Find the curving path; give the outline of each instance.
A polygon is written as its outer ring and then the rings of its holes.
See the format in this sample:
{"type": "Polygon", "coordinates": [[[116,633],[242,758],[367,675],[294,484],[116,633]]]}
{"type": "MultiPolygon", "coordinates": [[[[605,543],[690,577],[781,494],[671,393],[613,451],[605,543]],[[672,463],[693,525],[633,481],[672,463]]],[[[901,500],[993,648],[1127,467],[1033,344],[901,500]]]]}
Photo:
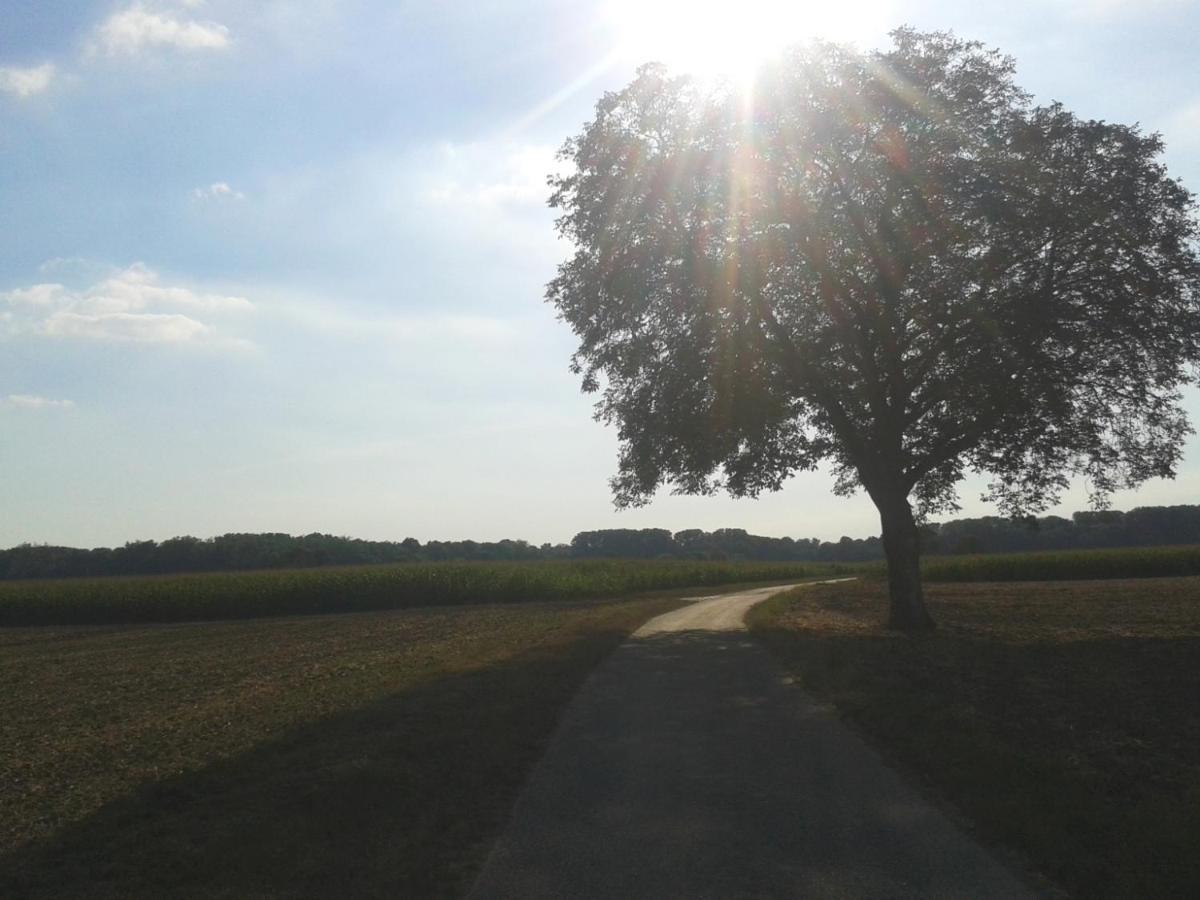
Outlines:
{"type": "Polygon", "coordinates": [[[752,605],[786,588],[770,587],[703,599],[649,621],[596,671],[571,704],[469,896],[482,898],[783,898],[1023,898],[1033,893],[948,819],[906,786],[859,737],[781,676],[768,654],[746,635],[742,616],[752,605]]]}

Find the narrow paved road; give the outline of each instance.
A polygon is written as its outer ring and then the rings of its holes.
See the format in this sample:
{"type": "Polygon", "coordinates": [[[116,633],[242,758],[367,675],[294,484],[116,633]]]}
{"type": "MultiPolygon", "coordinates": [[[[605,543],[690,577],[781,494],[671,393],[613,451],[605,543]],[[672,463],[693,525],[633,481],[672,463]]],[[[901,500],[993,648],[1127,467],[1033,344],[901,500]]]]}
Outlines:
{"type": "Polygon", "coordinates": [[[784,678],[767,653],[744,632],[743,615],[750,606],[783,589],[776,586],[706,599],[649,621],[593,674],[569,707],[544,758],[536,768],[469,897],[484,898],[689,898],[1024,898],[1031,891],[900,780],[860,738],[784,678]]]}

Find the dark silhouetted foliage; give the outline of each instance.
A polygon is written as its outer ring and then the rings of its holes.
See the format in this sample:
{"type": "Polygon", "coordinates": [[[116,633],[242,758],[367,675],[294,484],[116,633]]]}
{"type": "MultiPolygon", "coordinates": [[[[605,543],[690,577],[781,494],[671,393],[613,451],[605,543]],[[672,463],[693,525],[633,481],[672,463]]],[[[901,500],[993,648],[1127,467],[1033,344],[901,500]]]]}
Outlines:
{"type": "Polygon", "coordinates": [[[836,491],[864,488],[879,509],[890,580],[891,624],[904,628],[932,627],[921,596],[917,522],[930,513],[955,508],[955,486],[968,470],[991,475],[990,498],[1009,516],[1037,513],[1053,505],[1073,476],[1085,476],[1099,504],[1111,491],[1173,474],[1188,427],[1178,401],[1200,355],[1200,265],[1192,195],[1163,168],[1161,138],[1132,126],[1079,119],[1060,105],[1037,106],[1014,84],[1011,58],[951,35],[899,29],[889,49],[864,53],[820,42],[794,51],[761,72],[752,93],[643,66],[632,84],[599,100],[594,119],[561,150],[572,170],[551,180],[559,230],[577,249],[548,287],[548,298],[580,339],[572,364],[587,391],[598,391],[597,415],[620,429],[619,469],[611,484],[618,504],[644,503],[664,484],[681,493],[750,495],[779,488],[790,474],[828,460],[839,474],[836,491]]]}
{"type": "Polygon", "coordinates": [[[670,531],[663,529],[611,529],[606,530],[579,532],[571,542],[572,556],[585,558],[592,557],[631,558],[652,558],[662,556],[670,557],[678,555],[677,547],[670,531]]]}
{"type": "MultiPolygon", "coordinates": [[[[229,534],[213,538],[178,537],[161,542],[137,541],[118,548],[83,549],[25,544],[0,551],[0,580],[115,575],[136,575],[434,561],[506,561],[605,558],[644,559],[666,558],[775,562],[864,562],[885,557],[880,537],[842,538],[835,542],[754,535],[735,527],[707,532],[693,528],[672,534],[665,529],[610,529],[579,532],[568,545],[545,543],[538,547],[521,540],[430,542],[423,544],[411,537],[400,542],[368,541],[317,533],[298,537],[282,534],[229,534]]],[[[962,554],[1200,544],[1200,506],[1137,507],[1129,511],[1076,512],[1071,519],[1054,516],[1017,520],[994,517],[959,519],[922,526],[921,539],[925,553],[962,554]]]]}

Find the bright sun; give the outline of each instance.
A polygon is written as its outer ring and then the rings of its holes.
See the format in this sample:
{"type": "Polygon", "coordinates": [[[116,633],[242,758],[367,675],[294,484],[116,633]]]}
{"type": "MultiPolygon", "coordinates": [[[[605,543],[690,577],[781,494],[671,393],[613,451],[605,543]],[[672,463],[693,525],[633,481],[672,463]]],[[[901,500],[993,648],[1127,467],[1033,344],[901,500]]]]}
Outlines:
{"type": "Polygon", "coordinates": [[[622,57],[633,62],[659,61],[674,70],[704,77],[725,76],[739,81],[749,79],[761,63],[787,45],[813,38],[847,41],[872,37],[883,30],[888,0],[826,0],[822,2],[799,0],[613,0],[609,5],[611,22],[616,31],[622,57]]]}

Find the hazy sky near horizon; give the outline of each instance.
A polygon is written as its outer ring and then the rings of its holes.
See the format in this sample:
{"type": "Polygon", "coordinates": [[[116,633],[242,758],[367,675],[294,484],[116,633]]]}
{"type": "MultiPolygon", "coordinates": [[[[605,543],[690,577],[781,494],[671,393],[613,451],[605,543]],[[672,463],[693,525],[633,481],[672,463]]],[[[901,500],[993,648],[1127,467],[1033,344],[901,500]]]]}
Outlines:
{"type": "MultiPolygon", "coordinates": [[[[643,510],[614,512],[606,481],[615,469],[616,435],[591,419],[591,402],[566,368],[575,338],[542,300],[544,285],[568,250],[555,236],[544,183],[561,141],[579,130],[602,92],[625,85],[639,62],[680,53],[662,26],[679,2],[517,0],[484,2],[0,0],[0,547],[25,541],[88,545],[236,531],[330,532],[370,538],[567,540],[578,530],[612,527],[740,527],[763,534],[831,539],[879,532],[869,500],[834,498],[825,473],[804,474],[760,501],[661,496],[643,510]]],[[[712,35],[831,38],[878,46],[896,24],[952,30],[1016,56],[1019,82],[1042,102],[1056,98],[1080,115],[1140,124],[1165,136],[1169,169],[1200,190],[1200,69],[1195,56],[1200,4],[1171,0],[1051,0],[972,4],[867,0],[794,6],[786,20],[773,21],[775,3],[692,3],[693,52],[713,54],[712,35]]],[[[1114,497],[1114,506],[1200,502],[1200,442],[1192,439],[1177,479],[1114,497]]],[[[963,484],[961,516],[987,514],[977,481],[963,484]]],[[[1186,397],[1193,422],[1200,421],[1200,398],[1186,397]]],[[[1080,488],[1061,509],[1086,505],[1080,488]]]]}

